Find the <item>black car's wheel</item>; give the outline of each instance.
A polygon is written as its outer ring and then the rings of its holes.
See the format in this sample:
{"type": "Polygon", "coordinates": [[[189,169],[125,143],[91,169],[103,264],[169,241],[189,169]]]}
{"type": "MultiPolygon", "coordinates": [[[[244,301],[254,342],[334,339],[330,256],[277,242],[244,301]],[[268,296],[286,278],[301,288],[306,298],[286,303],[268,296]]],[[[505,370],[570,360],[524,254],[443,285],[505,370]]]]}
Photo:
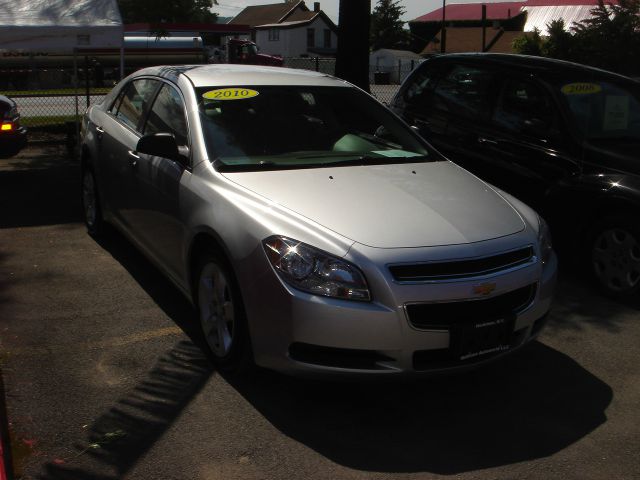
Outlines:
{"type": "Polygon", "coordinates": [[[597,282],[605,292],[611,296],[622,298],[632,296],[640,290],[640,228],[626,218],[615,218],[611,217],[602,221],[593,229],[589,238],[589,258],[592,272],[597,282]]]}
{"type": "Polygon", "coordinates": [[[252,364],[250,351],[250,343],[244,309],[237,283],[230,268],[226,262],[218,256],[208,252],[199,259],[195,287],[196,303],[200,325],[204,338],[217,366],[223,369],[231,371],[247,370],[252,364]]]}
{"type": "Polygon", "coordinates": [[[82,170],[82,203],[84,220],[88,233],[95,237],[99,236],[103,231],[104,225],[95,176],[92,169],[86,165],[82,170]]]}

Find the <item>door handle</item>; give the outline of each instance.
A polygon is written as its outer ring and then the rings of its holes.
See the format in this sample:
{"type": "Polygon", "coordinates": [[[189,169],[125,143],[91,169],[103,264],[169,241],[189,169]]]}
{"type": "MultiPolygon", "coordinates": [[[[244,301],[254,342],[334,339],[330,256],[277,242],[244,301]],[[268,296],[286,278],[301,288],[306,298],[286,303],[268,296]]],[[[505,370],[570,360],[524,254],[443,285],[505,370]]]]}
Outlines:
{"type": "Polygon", "coordinates": [[[137,166],[137,162],[140,158],[136,151],[130,150],[129,149],[128,154],[130,158],[130,163],[132,168],[136,168],[137,166]]]}
{"type": "Polygon", "coordinates": [[[491,139],[483,137],[478,137],[478,143],[486,145],[498,145],[498,141],[491,139]]]}
{"type": "Polygon", "coordinates": [[[99,141],[100,140],[101,140],[103,136],[104,132],[104,129],[101,127],[100,126],[96,126],[97,137],[99,141]]]}

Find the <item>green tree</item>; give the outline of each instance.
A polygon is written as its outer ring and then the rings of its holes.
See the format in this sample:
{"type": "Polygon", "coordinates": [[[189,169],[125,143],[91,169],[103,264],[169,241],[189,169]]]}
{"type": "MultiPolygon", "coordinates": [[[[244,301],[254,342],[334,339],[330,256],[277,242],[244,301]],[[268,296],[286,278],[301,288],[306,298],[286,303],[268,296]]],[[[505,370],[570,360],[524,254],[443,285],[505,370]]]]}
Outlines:
{"type": "Polygon", "coordinates": [[[340,0],[339,9],[339,21],[338,42],[336,56],[336,67],[335,72],[336,76],[350,82],[368,92],[369,88],[369,44],[370,14],[371,5],[370,0],[340,0]]]}
{"type": "Polygon", "coordinates": [[[544,40],[541,35],[539,30],[536,27],[532,33],[525,33],[514,40],[512,44],[512,48],[515,53],[526,55],[542,56],[544,40]]]}
{"type": "Polygon", "coordinates": [[[618,4],[605,4],[603,0],[599,0],[598,6],[591,11],[592,17],[572,26],[572,31],[577,49],[573,56],[574,60],[609,70],[627,74],[637,74],[640,70],[638,63],[640,56],[640,0],[619,0],[618,4]]]}
{"type": "Polygon", "coordinates": [[[378,0],[377,4],[371,15],[371,27],[370,42],[372,50],[377,50],[383,48],[407,48],[409,43],[409,34],[403,27],[405,22],[401,20],[401,16],[406,12],[405,8],[401,6],[399,0],[378,0]]]}
{"type": "Polygon", "coordinates": [[[577,62],[632,76],[640,75],[640,0],[619,0],[619,4],[605,4],[603,0],[599,0],[598,5],[591,10],[591,17],[578,23],[574,23],[568,32],[563,20],[552,21],[547,26],[547,35],[543,37],[538,31],[518,37],[513,43],[513,50],[518,53],[544,56],[577,62]]]}
{"type": "Polygon", "coordinates": [[[217,18],[217,14],[210,11],[213,5],[217,5],[217,0],[173,0],[169,1],[157,0],[118,0],[120,10],[124,24],[133,23],[149,23],[154,24],[167,22],[168,23],[190,22],[197,23],[211,23],[215,22],[217,18]]]}
{"type": "Polygon", "coordinates": [[[542,49],[543,56],[565,60],[574,60],[576,49],[576,38],[566,29],[564,20],[562,19],[551,21],[547,26],[548,35],[542,49]]]}

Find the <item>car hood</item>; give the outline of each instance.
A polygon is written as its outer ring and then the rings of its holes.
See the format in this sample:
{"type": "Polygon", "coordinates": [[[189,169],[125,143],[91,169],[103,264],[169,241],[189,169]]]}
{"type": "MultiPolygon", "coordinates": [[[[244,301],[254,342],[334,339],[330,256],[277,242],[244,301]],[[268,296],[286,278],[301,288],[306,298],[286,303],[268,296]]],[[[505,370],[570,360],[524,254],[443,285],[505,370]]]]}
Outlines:
{"type": "Polygon", "coordinates": [[[525,228],[524,220],[507,201],[487,185],[469,173],[448,161],[386,165],[224,173],[226,178],[268,199],[354,241],[371,247],[388,248],[434,246],[477,242],[517,233],[525,228]]]}

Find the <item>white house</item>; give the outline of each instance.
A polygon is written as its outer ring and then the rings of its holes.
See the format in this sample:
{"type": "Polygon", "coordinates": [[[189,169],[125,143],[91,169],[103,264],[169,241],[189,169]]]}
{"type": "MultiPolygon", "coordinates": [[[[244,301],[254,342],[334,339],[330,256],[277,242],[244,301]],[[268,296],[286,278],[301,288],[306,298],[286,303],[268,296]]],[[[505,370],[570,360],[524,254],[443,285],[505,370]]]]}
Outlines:
{"type": "Polygon", "coordinates": [[[317,56],[335,56],[337,44],[337,27],[331,20],[320,8],[320,2],[315,2],[313,11],[307,8],[304,1],[246,7],[230,23],[250,25],[252,38],[260,49],[261,53],[286,57],[317,56]]]}
{"type": "Polygon", "coordinates": [[[300,21],[285,22],[278,24],[269,24],[256,27],[256,43],[260,48],[262,53],[287,57],[316,56],[328,56],[335,55],[337,43],[337,35],[335,30],[328,25],[322,16],[318,15],[311,19],[300,21]]]}
{"type": "Polygon", "coordinates": [[[401,83],[412,70],[425,59],[421,56],[411,51],[391,49],[380,49],[370,53],[370,68],[371,72],[383,72],[389,74],[389,81],[392,83],[401,83]]]}

